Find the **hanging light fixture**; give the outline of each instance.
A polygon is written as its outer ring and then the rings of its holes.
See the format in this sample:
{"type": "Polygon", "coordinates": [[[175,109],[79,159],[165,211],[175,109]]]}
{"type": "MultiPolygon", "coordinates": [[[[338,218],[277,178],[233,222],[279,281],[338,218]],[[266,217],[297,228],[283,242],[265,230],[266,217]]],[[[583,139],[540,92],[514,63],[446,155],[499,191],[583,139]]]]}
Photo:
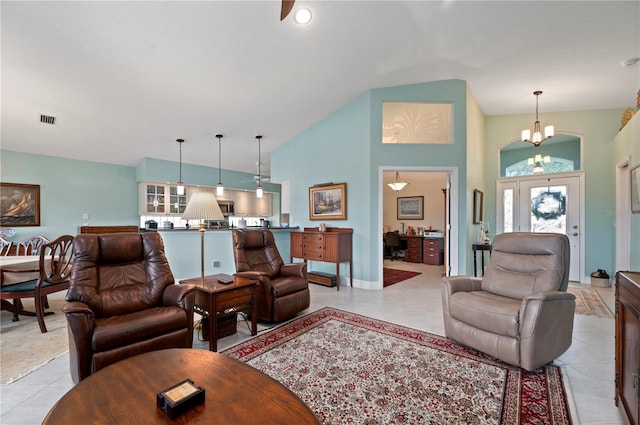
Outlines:
{"type": "Polygon", "coordinates": [[[548,155],[543,156],[540,154],[536,154],[535,157],[528,158],[527,165],[533,165],[532,170],[534,174],[539,174],[544,172],[544,166],[541,164],[545,163],[546,164],[551,162],[551,157],[548,155]]]}
{"type": "Polygon", "coordinates": [[[218,154],[219,162],[218,166],[219,174],[219,180],[218,184],[216,188],[216,195],[221,197],[224,193],[224,187],[221,181],[221,140],[223,136],[222,134],[216,134],[215,138],[218,138],[218,154]]]}
{"type": "MultiPolygon", "coordinates": [[[[542,136],[540,122],[538,118],[538,96],[544,92],[538,90],[533,92],[536,97],[536,121],[534,122],[533,137],[532,137],[530,129],[526,129],[522,131],[522,135],[521,137],[523,142],[531,143],[536,147],[540,145],[543,141],[542,136]]],[[[544,140],[551,138],[554,134],[554,127],[551,125],[544,127],[544,140]]]]}
{"type": "Polygon", "coordinates": [[[256,197],[258,198],[262,198],[263,196],[263,189],[261,185],[261,152],[260,148],[261,144],[260,143],[263,136],[261,135],[257,135],[255,136],[258,141],[258,176],[256,193],[256,197]]]}
{"type": "Polygon", "coordinates": [[[177,194],[181,196],[185,194],[185,187],[182,181],[182,173],[181,175],[182,169],[182,145],[185,141],[182,139],[177,139],[176,142],[178,142],[180,147],[180,153],[179,174],[179,181],[177,185],[177,194]]]}
{"type": "Polygon", "coordinates": [[[399,172],[396,172],[395,178],[393,182],[388,183],[388,186],[396,192],[401,190],[410,183],[408,183],[400,179],[399,174],[399,172]]]}

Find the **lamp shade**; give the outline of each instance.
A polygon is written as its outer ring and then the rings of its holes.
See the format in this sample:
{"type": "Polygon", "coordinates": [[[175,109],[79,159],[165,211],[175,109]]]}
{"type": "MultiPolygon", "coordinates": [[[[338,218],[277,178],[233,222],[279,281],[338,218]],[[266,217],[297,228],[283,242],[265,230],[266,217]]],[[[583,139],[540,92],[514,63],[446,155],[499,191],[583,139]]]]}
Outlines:
{"type": "Polygon", "coordinates": [[[192,219],[203,220],[224,220],[224,216],[213,193],[209,192],[196,192],[191,197],[182,216],[183,219],[188,220],[192,219]]]}

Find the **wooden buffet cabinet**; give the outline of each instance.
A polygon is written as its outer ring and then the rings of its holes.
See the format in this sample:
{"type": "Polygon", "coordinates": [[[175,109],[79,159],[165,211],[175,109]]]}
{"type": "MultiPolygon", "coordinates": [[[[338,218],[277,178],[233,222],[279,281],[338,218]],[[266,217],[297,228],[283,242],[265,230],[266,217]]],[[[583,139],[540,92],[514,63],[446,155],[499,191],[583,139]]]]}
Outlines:
{"type": "Polygon", "coordinates": [[[305,262],[308,260],[336,263],[336,280],[337,290],[339,290],[340,284],[339,268],[341,263],[345,262],[349,262],[349,272],[350,284],[352,287],[352,237],[353,229],[347,228],[327,227],[324,233],[316,228],[304,228],[304,232],[291,232],[291,256],[290,261],[292,262],[294,258],[302,258],[305,262]]]}
{"type": "Polygon", "coordinates": [[[616,275],[616,286],[615,290],[616,304],[616,332],[615,367],[616,371],[615,378],[616,385],[615,394],[615,402],[625,423],[631,425],[640,425],[640,281],[640,272],[618,271],[616,275]]]}

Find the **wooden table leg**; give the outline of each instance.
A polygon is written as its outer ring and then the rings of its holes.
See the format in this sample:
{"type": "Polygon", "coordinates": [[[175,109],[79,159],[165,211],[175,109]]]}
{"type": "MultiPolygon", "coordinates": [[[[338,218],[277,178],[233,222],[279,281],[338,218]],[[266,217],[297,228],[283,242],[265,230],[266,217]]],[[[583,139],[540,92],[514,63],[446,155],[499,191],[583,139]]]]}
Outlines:
{"type": "Polygon", "coordinates": [[[251,332],[252,336],[258,335],[257,334],[257,298],[256,293],[257,289],[257,285],[254,285],[252,291],[252,296],[251,319],[251,332]]]}
{"type": "Polygon", "coordinates": [[[336,281],[337,291],[339,291],[340,285],[340,276],[339,271],[340,263],[336,263],[336,281]]]}

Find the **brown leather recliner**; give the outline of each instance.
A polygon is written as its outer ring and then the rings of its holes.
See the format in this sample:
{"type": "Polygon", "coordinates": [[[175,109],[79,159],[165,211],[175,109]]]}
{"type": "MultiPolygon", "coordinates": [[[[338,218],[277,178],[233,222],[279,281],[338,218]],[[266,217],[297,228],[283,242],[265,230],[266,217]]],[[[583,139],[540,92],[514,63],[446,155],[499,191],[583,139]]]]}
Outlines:
{"type": "Polygon", "coordinates": [[[156,232],[147,233],[85,234],[77,235],[74,240],[75,260],[71,271],[70,284],[63,310],[68,322],[71,370],[72,380],[76,383],[110,364],[141,353],[168,348],[191,348],[193,339],[193,306],[195,299],[194,286],[176,284],[165,255],[162,237],[156,232]]]}
{"type": "Polygon", "coordinates": [[[505,233],[495,237],[488,267],[483,278],[465,277],[443,277],[442,295],[445,335],[462,344],[479,350],[510,364],[529,370],[533,370],[553,360],[567,350],[571,346],[575,305],[575,296],[567,292],[569,267],[569,241],[566,235],[546,233],[505,233]]]}
{"type": "Polygon", "coordinates": [[[257,301],[257,318],[262,321],[277,322],[286,320],[309,307],[310,303],[306,263],[284,263],[275,244],[273,234],[268,230],[257,230],[235,229],[232,233],[236,271],[235,275],[258,280],[257,301]]]}

